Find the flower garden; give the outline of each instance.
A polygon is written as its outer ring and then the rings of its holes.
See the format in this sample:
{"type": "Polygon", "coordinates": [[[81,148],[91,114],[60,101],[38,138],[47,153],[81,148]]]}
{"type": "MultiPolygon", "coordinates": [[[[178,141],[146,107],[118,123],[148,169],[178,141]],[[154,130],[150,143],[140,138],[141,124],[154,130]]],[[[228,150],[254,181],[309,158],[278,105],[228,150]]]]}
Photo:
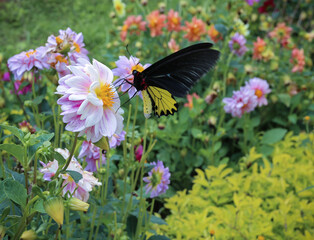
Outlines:
{"type": "Polygon", "coordinates": [[[37,0],[16,1],[0,1],[0,26],[3,33],[0,37],[0,231],[0,239],[88,239],[135,240],[199,239],[203,240],[240,239],[277,240],[314,238],[314,114],[313,41],[314,37],[313,2],[308,0],[230,0],[224,1],[210,0],[162,1],[132,0],[82,1],[37,0]]]}

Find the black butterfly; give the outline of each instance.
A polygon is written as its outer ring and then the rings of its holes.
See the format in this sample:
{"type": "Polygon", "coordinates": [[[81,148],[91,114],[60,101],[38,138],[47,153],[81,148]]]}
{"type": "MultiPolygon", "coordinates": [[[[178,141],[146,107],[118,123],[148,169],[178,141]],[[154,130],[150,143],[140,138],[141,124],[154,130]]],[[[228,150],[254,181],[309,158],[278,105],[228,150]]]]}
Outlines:
{"type": "Polygon", "coordinates": [[[163,115],[167,116],[168,115],[178,111],[178,104],[174,97],[185,97],[193,85],[198,80],[206,73],[213,68],[219,58],[220,52],[210,48],[214,45],[210,43],[199,43],[180,50],[156,62],[141,72],[134,69],[132,73],[134,77],[133,84],[132,84],[138,91],[142,91],[144,106],[144,114],[148,119],[153,111],[159,117],[163,115]]]}

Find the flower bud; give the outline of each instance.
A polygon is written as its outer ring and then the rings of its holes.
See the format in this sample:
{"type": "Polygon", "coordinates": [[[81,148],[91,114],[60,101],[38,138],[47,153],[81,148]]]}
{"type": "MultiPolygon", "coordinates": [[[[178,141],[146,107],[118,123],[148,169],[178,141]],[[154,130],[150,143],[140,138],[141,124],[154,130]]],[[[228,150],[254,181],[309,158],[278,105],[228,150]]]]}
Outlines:
{"type": "Polygon", "coordinates": [[[80,200],[80,199],[73,197],[70,199],[69,200],[68,205],[70,209],[76,211],[80,211],[87,212],[88,208],[89,208],[89,204],[80,200]]]}
{"type": "Polygon", "coordinates": [[[0,239],[3,239],[5,234],[5,227],[1,225],[0,226],[0,239]]]}
{"type": "Polygon", "coordinates": [[[31,230],[24,231],[21,236],[20,239],[23,240],[34,240],[38,237],[37,236],[35,231],[31,229],[31,230]]]}
{"type": "Polygon", "coordinates": [[[44,208],[48,215],[57,222],[57,223],[60,227],[63,223],[64,215],[64,208],[63,199],[60,197],[51,197],[44,202],[44,208]]]}

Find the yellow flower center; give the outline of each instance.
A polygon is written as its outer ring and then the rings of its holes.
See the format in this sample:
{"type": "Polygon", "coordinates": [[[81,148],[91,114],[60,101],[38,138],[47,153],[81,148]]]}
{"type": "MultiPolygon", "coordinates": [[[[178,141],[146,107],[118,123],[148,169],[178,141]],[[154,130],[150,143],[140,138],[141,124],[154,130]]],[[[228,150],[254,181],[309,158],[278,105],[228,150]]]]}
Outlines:
{"type": "Polygon", "coordinates": [[[80,53],[80,49],[79,45],[75,42],[73,44],[75,48],[75,51],[79,53],[80,53]]]}
{"type": "Polygon", "coordinates": [[[142,66],[138,64],[134,66],[131,68],[132,73],[134,70],[135,70],[139,72],[142,72],[144,70],[143,66],[142,66]]]}
{"type": "Polygon", "coordinates": [[[105,83],[104,85],[103,85],[99,88],[95,90],[97,97],[103,101],[103,107],[112,107],[114,103],[114,93],[110,84],[105,83]]]}
{"type": "Polygon", "coordinates": [[[36,50],[32,51],[26,52],[26,55],[28,58],[32,55],[36,53],[36,50]]]}
{"type": "Polygon", "coordinates": [[[263,92],[261,90],[257,89],[255,91],[255,95],[259,98],[263,96],[263,92]]]}
{"type": "Polygon", "coordinates": [[[63,62],[67,64],[67,59],[61,55],[58,55],[55,57],[56,61],[61,62],[63,62]]]}
{"type": "Polygon", "coordinates": [[[63,41],[60,37],[56,37],[56,41],[59,46],[63,41]]]}

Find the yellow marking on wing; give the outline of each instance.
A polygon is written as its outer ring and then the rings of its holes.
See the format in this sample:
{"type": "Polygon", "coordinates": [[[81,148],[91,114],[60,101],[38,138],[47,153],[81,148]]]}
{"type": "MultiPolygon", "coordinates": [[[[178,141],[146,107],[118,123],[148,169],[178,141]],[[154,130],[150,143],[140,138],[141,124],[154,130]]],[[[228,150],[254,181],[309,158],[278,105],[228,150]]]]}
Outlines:
{"type": "Polygon", "coordinates": [[[143,109],[145,118],[149,118],[151,116],[152,110],[153,106],[152,108],[152,103],[150,98],[146,90],[142,90],[143,102],[143,109]]]}

